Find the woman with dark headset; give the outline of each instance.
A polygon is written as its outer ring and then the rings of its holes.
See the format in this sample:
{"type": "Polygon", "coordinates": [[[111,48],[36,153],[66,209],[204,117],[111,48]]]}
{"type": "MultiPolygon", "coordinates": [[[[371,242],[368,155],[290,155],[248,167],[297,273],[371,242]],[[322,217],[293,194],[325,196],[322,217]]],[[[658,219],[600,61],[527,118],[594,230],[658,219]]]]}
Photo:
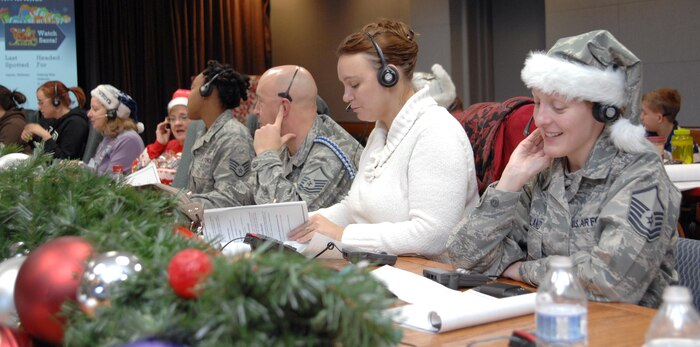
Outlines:
{"type": "Polygon", "coordinates": [[[38,104],[38,108],[44,118],[50,121],[46,124],[30,123],[26,125],[22,134],[23,139],[31,144],[44,142],[44,152],[52,153],[55,159],[81,159],[84,151],[89,132],[88,118],[83,108],[87,99],[84,92],[80,87],[73,87],[69,88],[60,81],[47,81],[38,88],[36,93],[38,104]],[[78,107],[70,108],[71,102],[69,92],[74,93],[78,107]]]}
{"type": "Polygon", "coordinates": [[[233,117],[232,109],[240,105],[241,100],[248,100],[249,77],[237,72],[228,65],[213,60],[208,62],[207,67],[193,80],[188,100],[188,116],[194,120],[203,120],[205,127],[198,134],[192,148],[192,159],[188,189],[191,193],[192,200],[203,203],[206,208],[228,207],[254,204],[250,178],[250,164],[255,155],[252,138],[248,129],[233,117]]]}
{"type": "Polygon", "coordinates": [[[654,307],[661,303],[664,288],[677,280],[675,265],[676,224],[679,214],[680,194],[668,177],[657,152],[645,138],[643,128],[630,122],[640,115],[642,67],[639,59],[607,31],[597,30],[572,37],[562,38],[547,52],[532,52],[525,61],[520,77],[532,91],[535,107],[533,117],[537,128],[516,147],[500,179],[486,189],[480,203],[455,229],[448,242],[449,255],[453,266],[494,276],[502,276],[537,286],[543,282],[552,256],[570,256],[576,276],[592,301],[619,301],[654,307]]]}
{"type": "Polygon", "coordinates": [[[362,121],[376,123],[361,157],[357,175],[346,198],[338,204],[317,211],[305,224],[289,233],[290,239],[306,243],[318,232],[348,245],[371,251],[402,255],[417,255],[447,263],[446,243],[450,230],[478,200],[477,186],[471,145],[464,131],[454,118],[430,96],[428,86],[415,92],[411,83],[418,53],[418,46],[414,32],[404,23],[385,19],[367,25],[360,31],[346,37],[337,50],[339,57],[337,65],[338,77],[344,88],[343,99],[362,121]]]}
{"type": "Polygon", "coordinates": [[[130,173],[132,163],[144,149],[144,143],[138,133],[143,132],[143,124],[138,121],[136,102],[127,94],[110,85],[100,85],[91,91],[90,109],[88,115],[93,127],[103,135],[103,139],[97,148],[95,155],[87,165],[92,168],[99,174],[111,173],[117,166],[121,166],[124,174],[130,173]]]}

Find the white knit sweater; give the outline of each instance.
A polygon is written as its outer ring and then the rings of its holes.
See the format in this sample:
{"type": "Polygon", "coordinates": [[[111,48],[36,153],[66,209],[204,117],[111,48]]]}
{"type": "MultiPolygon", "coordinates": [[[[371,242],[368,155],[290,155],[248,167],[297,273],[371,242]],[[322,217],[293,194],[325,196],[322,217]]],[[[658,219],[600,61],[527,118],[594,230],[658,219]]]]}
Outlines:
{"type": "Polygon", "coordinates": [[[428,94],[428,88],[424,88],[411,97],[400,111],[388,131],[379,121],[370,135],[365,149],[361,157],[359,170],[347,197],[342,202],[316,212],[345,228],[341,243],[374,251],[400,255],[418,255],[447,263],[446,242],[451,229],[478,200],[472,148],[463,128],[444,108],[438,106],[428,94]]]}

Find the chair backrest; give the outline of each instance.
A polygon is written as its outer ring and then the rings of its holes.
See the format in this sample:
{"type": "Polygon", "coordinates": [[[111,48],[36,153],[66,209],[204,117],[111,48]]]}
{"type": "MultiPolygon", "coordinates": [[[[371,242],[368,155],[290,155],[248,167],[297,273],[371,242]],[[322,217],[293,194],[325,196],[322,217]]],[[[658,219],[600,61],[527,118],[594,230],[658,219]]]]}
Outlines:
{"type": "Polygon", "coordinates": [[[85,145],[85,149],[83,153],[82,160],[85,163],[89,163],[90,159],[91,159],[95,156],[96,150],[103,138],[99,131],[98,131],[89,123],[89,131],[87,140],[85,145]]]}
{"type": "MultiPolygon", "coordinates": [[[[489,184],[499,179],[514,149],[525,136],[523,132],[534,110],[533,98],[520,96],[511,98],[503,102],[484,102],[471,105],[466,110],[453,115],[463,127],[469,138],[474,155],[475,168],[480,194],[484,191],[489,184]]],[[[535,127],[534,122],[530,122],[530,130],[534,131],[535,127]]]]}
{"type": "Polygon", "coordinates": [[[684,238],[679,238],[676,247],[676,269],[679,275],[679,284],[686,287],[690,288],[696,308],[700,311],[700,240],[684,238]]]}
{"type": "Polygon", "coordinates": [[[186,132],[186,136],[181,155],[180,161],[177,168],[175,177],[171,185],[171,186],[179,188],[187,188],[189,181],[189,174],[192,158],[192,147],[197,138],[197,135],[199,131],[205,128],[205,123],[201,120],[192,120],[186,132]]]}

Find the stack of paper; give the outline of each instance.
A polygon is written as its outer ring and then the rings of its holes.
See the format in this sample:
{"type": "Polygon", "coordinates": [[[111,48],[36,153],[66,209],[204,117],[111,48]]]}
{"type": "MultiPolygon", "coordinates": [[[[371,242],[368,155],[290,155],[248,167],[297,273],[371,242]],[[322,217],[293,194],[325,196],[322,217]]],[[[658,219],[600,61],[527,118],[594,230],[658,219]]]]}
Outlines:
{"type": "Polygon", "coordinates": [[[665,165],[666,172],[671,180],[678,189],[682,191],[700,187],[700,164],[678,164],[674,165],[665,165]]]}
{"type": "Polygon", "coordinates": [[[413,329],[431,332],[444,332],[533,313],[535,306],[535,293],[500,299],[495,298],[472,290],[462,292],[450,289],[424,277],[389,266],[385,266],[371,272],[373,276],[386,284],[389,290],[399,298],[410,304],[388,310],[396,322],[413,329]]]}

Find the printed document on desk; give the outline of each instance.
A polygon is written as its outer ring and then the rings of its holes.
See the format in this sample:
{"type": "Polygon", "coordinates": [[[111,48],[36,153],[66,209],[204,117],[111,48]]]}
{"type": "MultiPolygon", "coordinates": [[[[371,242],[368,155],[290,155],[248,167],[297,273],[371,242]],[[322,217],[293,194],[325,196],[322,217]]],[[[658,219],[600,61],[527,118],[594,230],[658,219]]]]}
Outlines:
{"type": "Polygon", "coordinates": [[[308,221],[308,211],[306,202],[302,201],[292,202],[211,209],[204,209],[204,236],[207,241],[214,241],[227,242],[239,238],[244,238],[246,233],[254,233],[264,235],[282,241],[288,241],[287,233],[293,229],[308,221]]]}

